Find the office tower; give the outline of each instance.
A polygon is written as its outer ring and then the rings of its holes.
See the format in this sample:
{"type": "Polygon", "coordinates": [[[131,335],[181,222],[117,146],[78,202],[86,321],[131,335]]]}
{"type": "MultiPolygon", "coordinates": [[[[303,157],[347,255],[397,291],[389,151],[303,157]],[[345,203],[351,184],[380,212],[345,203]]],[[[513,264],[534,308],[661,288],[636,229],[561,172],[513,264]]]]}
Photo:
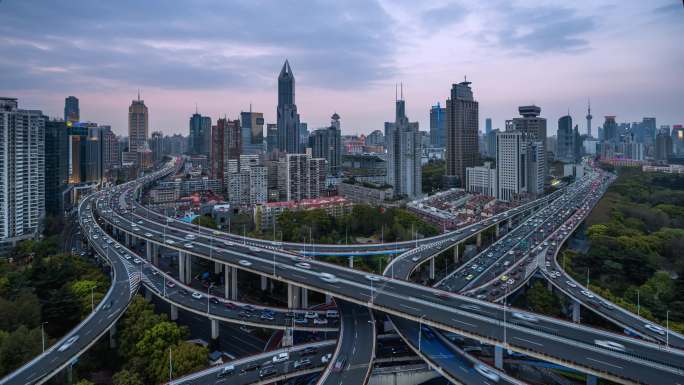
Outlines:
{"type": "Polygon", "coordinates": [[[402,92],[401,98],[396,101],[395,122],[385,122],[385,135],[387,154],[387,183],[393,186],[395,195],[403,195],[411,199],[422,196],[421,139],[418,122],[409,122],[405,112],[405,103],[402,92]]]}
{"type": "Polygon", "coordinates": [[[0,168],[0,245],[6,250],[15,245],[18,241],[36,236],[40,231],[41,223],[45,215],[45,118],[41,111],[19,109],[17,99],[2,97],[0,102],[0,168]]]}
{"type": "Polygon", "coordinates": [[[477,194],[495,197],[497,193],[496,179],[497,171],[491,167],[491,162],[485,162],[483,166],[470,167],[466,168],[466,190],[477,194]]]}
{"type": "Polygon", "coordinates": [[[684,155],[684,127],[681,125],[673,125],[672,128],[671,134],[673,150],[673,153],[679,156],[684,155]]]}
{"type": "Polygon", "coordinates": [[[278,95],[277,118],[277,147],[280,151],[293,154],[302,153],[302,148],[300,136],[300,127],[299,116],[295,102],[295,79],[287,59],[282,68],[278,78],[278,95]]]}
{"type": "Polygon", "coordinates": [[[268,123],[266,130],[266,150],[269,154],[274,153],[278,151],[278,137],[277,124],[272,124],[268,123]]]}
{"type": "Polygon", "coordinates": [[[557,144],[556,159],[561,161],[575,163],[574,154],[574,143],[575,139],[572,127],[572,119],[570,115],[560,117],[558,121],[557,144]]]}
{"type": "Polygon", "coordinates": [[[446,103],[446,162],[447,166],[446,177],[446,185],[450,187],[460,186],[465,187],[465,167],[475,167],[479,160],[478,136],[479,116],[479,107],[478,102],[474,100],[472,91],[470,86],[471,82],[464,81],[460,83],[452,85],[450,98],[446,103]]]}
{"type": "Polygon", "coordinates": [[[657,161],[667,162],[672,155],[673,151],[673,145],[672,138],[669,132],[669,127],[666,129],[661,129],[656,137],[655,158],[657,161]]]}
{"type": "Polygon", "coordinates": [[[165,136],[163,139],[163,150],[164,154],[173,155],[179,155],[183,154],[187,152],[188,142],[187,138],[179,134],[175,134],[172,136],[165,136]]]}
{"type": "Polygon", "coordinates": [[[575,125],[574,131],[573,144],[573,158],[575,163],[581,162],[583,147],[583,143],[584,137],[580,134],[578,125],[575,125]]]}
{"type": "Polygon", "coordinates": [[[605,121],[603,127],[603,141],[608,142],[615,142],[619,139],[618,134],[618,129],[616,121],[614,116],[605,116],[605,121]]]}
{"type": "Polygon", "coordinates": [[[189,153],[192,155],[204,155],[208,158],[210,158],[211,142],[211,118],[209,117],[200,115],[196,109],[196,113],[192,115],[189,121],[189,153]]]}
{"type": "Polygon", "coordinates": [[[513,118],[512,120],[506,121],[506,130],[516,130],[522,132],[523,136],[526,141],[539,141],[543,143],[544,147],[544,151],[546,151],[545,145],[547,136],[547,123],[545,118],[540,118],[541,108],[535,105],[531,105],[527,106],[519,106],[519,112],[522,117],[513,118]]]}
{"type": "Polygon", "coordinates": [[[222,187],[224,184],[224,174],[226,170],[226,165],[229,160],[239,161],[241,152],[241,148],[242,134],[239,120],[228,120],[224,117],[217,120],[216,125],[212,127],[211,136],[211,155],[210,160],[212,177],[219,180],[222,187]]]}
{"type": "Polygon", "coordinates": [[[531,141],[525,143],[527,155],[526,157],[527,161],[527,183],[527,192],[539,196],[543,195],[544,191],[544,186],[546,171],[546,158],[545,143],[541,141],[531,141]]]}
{"type": "Polygon", "coordinates": [[[385,142],[384,133],[380,130],[375,130],[369,134],[366,138],[365,145],[368,146],[378,147],[379,146],[384,146],[385,142]]]}
{"type": "Polygon", "coordinates": [[[71,123],[80,121],[80,113],[79,102],[78,98],[73,96],[69,96],[65,99],[64,116],[64,120],[71,123]]]}
{"type": "Polygon", "coordinates": [[[163,141],[164,137],[162,132],[158,131],[154,131],[151,135],[148,143],[149,147],[152,152],[153,160],[155,163],[161,160],[165,154],[164,155],[163,141]]]}
{"type": "Polygon", "coordinates": [[[593,117],[591,114],[591,110],[590,101],[588,101],[588,106],[586,118],[587,126],[587,137],[591,138],[592,136],[591,123],[591,119],[592,121],[593,117]]]}
{"type": "Polygon", "coordinates": [[[331,123],[330,127],[320,129],[313,131],[309,138],[309,146],[311,150],[312,157],[317,158],[324,158],[328,162],[326,167],[328,175],[339,176],[341,172],[341,162],[342,148],[341,139],[340,118],[338,114],[334,113],[331,118],[331,123]]]}
{"type": "Polygon", "coordinates": [[[640,125],[641,127],[641,137],[639,141],[645,144],[653,144],[655,140],[656,132],[656,118],[652,117],[644,117],[640,125]]]}
{"type": "Polygon", "coordinates": [[[119,139],[113,132],[110,126],[99,126],[98,129],[101,146],[102,164],[102,175],[109,173],[112,170],[121,166],[121,153],[119,149],[119,139]]]}
{"type": "Polygon", "coordinates": [[[527,151],[524,137],[522,132],[516,131],[505,131],[497,134],[496,154],[497,176],[496,180],[497,190],[497,199],[504,201],[514,201],[527,192],[527,151]]]}
{"type": "Polygon", "coordinates": [[[242,153],[247,154],[260,154],[264,152],[264,135],[263,131],[264,127],[264,122],[263,113],[259,112],[252,112],[250,104],[250,112],[242,112],[240,117],[242,138],[241,137],[242,153]]]}
{"type": "MultiPolygon", "coordinates": [[[[94,183],[100,183],[103,173],[103,144],[100,137],[101,127],[98,127],[96,123],[83,122],[72,123],[69,129],[69,184],[94,183]]],[[[136,155],[133,159],[138,160],[137,153],[128,152],[128,154],[136,155]]],[[[108,126],[103,126],[102,131],[110,130],[108,126]]]]}
{"type": "Polygon", "coordinates": [[[489,134],[492,130],[492,119],[490,118],[486,118],[485,121],[485,134],[489,134]]]}
{"type": "Polygon", "coordinates": [[[446,108],[440,106],[440,103],[437,103],[437,105],[433,105],[430,110],[430,143],[432,147],[444,148],[445,144],[445,120],[446,108]]]}
{"type": "Polygon", "coordinates": [[[47,214],[55,216],[60,216],[64,215],[65,205],[65,194],[68,188],[68,157],[69,153],[68,140],[68,129],[65,121],[57,120],[49,120],[45,117],[45,209],[47,214]]]}
{"type": "Polygon", "coordinates": [[[298,201],[304,199],[318,198],[324,190],[325,184],[326,172],[325,159],[317,158],[313,158],[306,154],[286,154],[284,158],[282,159],[278,168],[279,178],[279,186],[283,191],[281,192],[286,201],[298,201]]]}
{"type": "Polygon", "coordinates": [[[300,122],[298,125],[299,136],[300,144],[301,151],[304,152],[307,144],[309,135],[308,124],[304,122],[300,122]]]}
{"type": "Polygon", "coordinates": [[[490,132],[485,134],[485,143],[486,153],[488,157],[495,158],[496,156],[496,137],[497,133],[501,130],[497,129],[495,129],[490,131],[490,132]]]}
{"type": "Polygon", "coordinates": [[[140,96],[138,92],[138,99],[131,102],[129,109],[128,133],[129,139],[129,152],[134,153],[141,152],[147,148],[148,130],[149,119],[148,114],[148,109],[145,105],[143,100],[140,99],[140,96]]]}

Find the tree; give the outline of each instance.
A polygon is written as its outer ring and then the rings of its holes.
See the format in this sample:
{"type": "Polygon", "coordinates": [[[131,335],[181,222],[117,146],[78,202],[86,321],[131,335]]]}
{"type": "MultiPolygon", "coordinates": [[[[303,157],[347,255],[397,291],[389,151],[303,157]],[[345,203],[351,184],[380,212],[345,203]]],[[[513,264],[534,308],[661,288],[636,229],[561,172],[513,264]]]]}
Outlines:
{"type": "Polygon", "coordinates": [[[200,215],[193,219],[192,222],[194,224],[198,224],[203,227],[207,227],[212,229],[216,229],[218,228],[216,223],[211,216],[205,215],[200,215]]]}
{"type": "Polygon", "coordinates": [[[15,330],[4,337],[0,346],[0,376],[14,370],[41,352],[41,333],[38,328],[30,330],[22,325],[15,330]]]}
{"type": "Polygon", "coordinates": [[[116,373],[115,373],[112,379],[113,381],[113,385],[144,385],[143,379],[141,377],[138,373],[124,369],[116,373]]]}
{"type": "MultiPolygon", "coordinates": [[[[187,342],[181,342],[171,347],[171,359],[173,371],[172,374],[174,378],[178,377],[198,371],[206,367],[208,363],[208,351],[206,347],[187,342]]],[[[155,362],[155,377],[156,382],[162,382],[168,379],[168,372],[169,368],[168,361],[168,355],[155,362]]],[[[168,349],[165,351],[168,354],[168,349]]]]}
{"type": "Polygon", "coordinates": [[[124,358],[130,358],[135,354],[138,341],[142,340],[146,331],[150,329],[155,325],[166,320],[166,315],[158,315],[154,313],[153,306],[139,296],[135,296],[127,310],[121,321],[121,329],[119,335],[120,350],[124,358]]]}
{"type": "Polygon", "coordinates": [[[77,385],[95,385],[94,383],[85,379],[81,379],[81,380],[74,384],[77,385]]]}
{"type": "Polygon", "coordinates": [[[546,288],[542,282],[536,281],[527,292],[526,299],[527,297],[527,302],[531,310],[539,313],[554,316],[561,316],[561,303],[557,296],[556,296],[546,288]]]}

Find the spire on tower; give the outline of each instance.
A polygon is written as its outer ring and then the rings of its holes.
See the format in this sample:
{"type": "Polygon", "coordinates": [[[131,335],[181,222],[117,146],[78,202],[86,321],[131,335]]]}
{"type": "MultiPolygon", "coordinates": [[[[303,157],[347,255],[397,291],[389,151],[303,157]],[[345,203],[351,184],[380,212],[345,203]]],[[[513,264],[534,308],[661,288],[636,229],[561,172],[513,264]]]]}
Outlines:
{"type": "Polygon", "coordinates": [[[140,101],[140,89],[138,89],[137,98],[138,101],[140,101]]]}
{"type": "Polygon", "coordinates": [[[198,106],[196,101],[195,105],[196,103],[196,110],[195,114],[198,114],[198,106]]]}
{"type": "Polygon", "coordinates": [[[400,85],[400,100],[401,100],[405,99],[403,97],[403,82],[401,82],[400,85]]]}

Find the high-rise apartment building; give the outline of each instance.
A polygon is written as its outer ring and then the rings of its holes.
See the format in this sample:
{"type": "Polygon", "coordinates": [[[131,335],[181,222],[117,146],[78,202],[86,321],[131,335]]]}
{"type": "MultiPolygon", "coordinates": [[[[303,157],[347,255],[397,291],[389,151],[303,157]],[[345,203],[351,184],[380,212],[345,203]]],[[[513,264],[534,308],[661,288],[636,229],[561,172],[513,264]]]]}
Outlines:
{"type": "Polygon", "coordinates": [[[49,120],[45,117],[45,209],[47,214],[57,216],[63,216],[65,208],[65,194],[68,189],[68,165],[69,147],[68,128],[66,122],[61,120],[49,120]]]}
{"type": "Polygon", "coordinates": [[[241,139],[242,153],[247,154],[262,154],[264,151],[264,122],[263,113],[259,112],[252,112],[250,107],[250,112],[241,112],[240,120],[241,124],[241,139]]]}
{"type": "Polygon", "coordinates": [[[479,115],[479,103],[474,100],[472,90],[470,86],[471,82],[464,81],[460,83],[452,85],[450,97],[446,103],[446,163],[447,167],[446,174],[446,184],[451,187],[460,186],[465,187],[466,167],[475,167],[479,160],[479,141],[478,137],[479,115]]]}
{"type": "Polygon", "coordinates": [[[326,170],[325,159],[317,158],[313,158],[306,154],[286,154],[281,160],[278,169],[279,188],[282,189],[281,194],[286,201],[299,201],[303,199],[308,199],[320,197],[325,188],[326,170]]]}
{"type": "Polygon", "coordinates": [[[410,122],[405,113],[405,102],[402,97],[396,101],[395,122],[385,122],[385,137],[387,153],[387,183],[393,186],[395,195],[403,195],[411,199],[422,196],[421,139],[418,122],[410,122]]]}
{"type": "Polygon", "coordinates": [[[157,163],[159,161],[165,156],[163,143],[164,139],[164,134],[160,131],[154,131],[151,135],[149,141],[148,140],[149,147],[152,152],[153,161],[157,163]]]}
{"type": "Polygon", "coordinates": [[[497,184],[496,186],[497,173],[496,169],[491,167],[491,162],[485,162],[483,166],[478,166],[466,168],[466,190],[477,194],[496,197],[497,193],[497,184]]]}
{"type": "Polygon", "coordinates": [[[446,108],[440,106],[440,103],[436,103],[438,104],[432,106],[430,110],[430,145],[433,147],[443,148],[445,145],[445,122],[446,108]]]}
{"type": "Polygon", "coordinates": [[[121,166],[121,153],[119,150],[119,140],[112,130],[110,126],[99,126],[98,128],[99,138],[101,146],[102,166],[102,174],[105,175],[112,170],[121,166]]]}
{"type": "Polygon", "coordinates": [[[303,153],[302,148],[300,134],[300,125],[299,116],[295,102],[295,79],[287,59],[282,68],[278,78],[278,94],[277,117],[277,148],[282,152],[293,154],[303,153]]]}
{"type": "Polygon", "coordinates": [[[128,121],[128,128],[129,152],[134,153],[140,152],[147,149],[147,145],[149,122],[148,109],[143,100],[140,99],[140,95],[138,94],[138,100],[133,100],[129,108],[128,121]]]}
{"type": "Polygon", "coordinates": [[[7,248],[14,246],[17,241],[33,237],[38,234],[45,214],[45,118],[40,110],[19,110],[17,98],[3,98],[0,102],[0,246],[7,248]]]}
{"type": "Polygon", "coordinates": [[[192,115],[189,121],[189,153],[192,155],[204,155],[209,159],[211,155],[211,128],[212,126],[210,117],[200,115],[196,110],[196,113],[192,115]]]}
{"type": "Polygon", "coordinates": [[[241,148],[242,136],[240,122],[239,120],[229,120],[226,118],[220,118],[212,128],[211,135],[212,140],[211,145],[211,158],[210,156],[212,178],[219,180],[222,187],[224,184],[224,174],[226,171],[226,165],[229,160],[239,161],[241,152],[241,148]]]}
{"type": "Polygon", "coordinates": [[[79,100],[74,96],[69,96],[65,99],[64,116],[64,120],[71,123],[80,121],[80,115],[79,100]]]}
{"type": "Polygon", "coordinates": [[[527,159],[527,193],[539,196],[543,195],[546,171],[546,157],[545,142],[537,140],[535,141],[530,141],[526,143],[527,159]]]}
{"type": "Polygon", "coordinates": [[[497,133],[497,154],[496,158],[497,172],[496,184],[497,188],[497,199],[504,201],[513,201],[518,199],[527,192],[527,149],[523,133],[518,131],[506,131],[497,133]]]}
{"type": "Polygon", "coordinates": [[[338,114],[334,113],[331,118],[331,125],[327,128],[323,128],[313,131],[309,137],[309,146],[311,149],[311,153],[314,158],[324,158],[327,162],[327,172],[329,175],[338,176],[341,174],[341,159],[342,151],[340,122],[340,118],[338,114]]]}
{"type": "Polygon", "coordinates": [[[673,153],[679,156],[684,155],[684,127],[681,125],[673,125],[672,128],[671,134],[673,150],[673,153]]]}
{"type": "Polygon", "coordinates": [[[229,199],[229,204],[242,206],[259,204],[267,202],[267,182],[268,172],[267,167],[261,165],[260,160],[258,155],[241,155],[238,162],[232,161],[230,163],[239,163],[239,170],[234,169],[232,164],[228,167],[230,172],[226,174],[227,184],[226,188],[228,192],[229,199]]]}
{"type": "MultiPolygon", "coordinates": [[[[546,119],[539,116],[541,112],[541,108],[535,105],[519,106],[519,112],[521,116],[508,121],[506,121],[506,131],[510,131],[514,130],[519,131],[523,134],[525,142],[533,142],[537,141],[542,143],[544,153],[546,153],[547,127],[547,123],[546,119]]],[[[548,173],[546,164],[544,164],[544,180],[547,173],[548,173]]],[[[544,162],[546,161],[544,157],[544,162]]]]}
{"type": "Polygon", "coordinates": [[[277,124],[268,123],[266,129],[266,150],[269,154],[277,152],[278,148],[278,137],[277,124]]]}

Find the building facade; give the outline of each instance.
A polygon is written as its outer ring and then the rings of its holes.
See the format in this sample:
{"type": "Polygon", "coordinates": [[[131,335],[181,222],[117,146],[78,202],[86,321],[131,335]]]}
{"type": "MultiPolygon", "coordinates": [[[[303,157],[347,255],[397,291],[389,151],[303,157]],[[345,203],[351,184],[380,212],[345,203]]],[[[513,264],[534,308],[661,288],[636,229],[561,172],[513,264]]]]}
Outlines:
{"type": "Polygon", "coordinates": [[[196,113],[192,115],[189,121],[189,147],[188,152],[192,155],[203,155],[210,159],[211,155],[211,129],[212,125],[211,118],[207,116],[203,116],[196,112],[196,113]]]}
{"type": "Polygon", "coordinates": [[[496,162],[497,166],[496,171],[497,199],[508,202],[516,200],[527,192],[527,152],[523,133],[516,131],[505,131],[497,134],[497,151],[496,162]]]}
{"type": "Polygon", "coordinates": [[[282,152],[290,154],[294,154],[303,153],[300,136],[300,125],[299,116],[295,102],[295,79],[287,59],[282,68],[278,78],[278,94],[277,117],[277,148],[282,152]]]}
{"type": "Polygon", "coordinates": [[[138,99],[133,101],[132,102],[129,108],[128,121],[128,128],[129,152],[136,153],[147,149],[147,145],[149,124],[149,120],[148,109],[143,100],[141,100],[138,94],[138,99]]]}
{"type": "Polygon", "coordinates": [[[80,113],[79,100],[74,96],[69,96],[65,98],[64,117],[64,121],[73,123],[80,121],[80,113]]]}
{"type": "Polygon", "coordinates": [[[418,122],[410,122],[405,113],[405,102],[403,98],[396,101],[395,122],[385,122],[385,135],[387,154],[387,183],[393,186],[395,195],[403,195],[411,199],[422,196],[421,139],[418,122]]]}
{"type": "Polygon", "coordinates": [[[444,148],[446,140],[445,137],[445,122],[446,108],[440,106],[440,103],[437,103],[437,105],[433,105],[430,110],[430,130],[429,134],[430,140],[431,147],[435,147],[444,148]]]}
{"type": "Polygon", "coordinates": [[[312,132],[309,137],[309,146],[311,149],[311,154],[313,158],[322,158],[326,159],[327,175],[338,176],[341,174],[342,162],[342,147],[340,123],[340,118],[338,114],[334,113],[331,118],[331,123],[330,127],[318,129],[312,132]]]}
{"type": "Polygon", "coordinates": [[[470,167],[466,168],[466,191],[482,195],[496,197],[497,193],[497,170],[491,167],[491,162],[485,162],[483,166],[470,167]]]}
{"type": "Polygon", "coordinates": [[[250,112],[241,112],[240,118],[241,130],[241,135],[242,153],[247,154],[262,154],[264,151],[264,122],[263,113],[259,112],[252,112],[250,107],[250,112]]]}
{"type": "Polygon", "coordinates": [[[474,100],[472,90],[470,86],[471,82],[466,81],[452,85],[450,97],[446,103],[446,142],[447,186],[452,187],[465,186],[466,168],[476,166],[479,160],[479,141],[478,137],[479,117],[479,103],[474,100]]]}

